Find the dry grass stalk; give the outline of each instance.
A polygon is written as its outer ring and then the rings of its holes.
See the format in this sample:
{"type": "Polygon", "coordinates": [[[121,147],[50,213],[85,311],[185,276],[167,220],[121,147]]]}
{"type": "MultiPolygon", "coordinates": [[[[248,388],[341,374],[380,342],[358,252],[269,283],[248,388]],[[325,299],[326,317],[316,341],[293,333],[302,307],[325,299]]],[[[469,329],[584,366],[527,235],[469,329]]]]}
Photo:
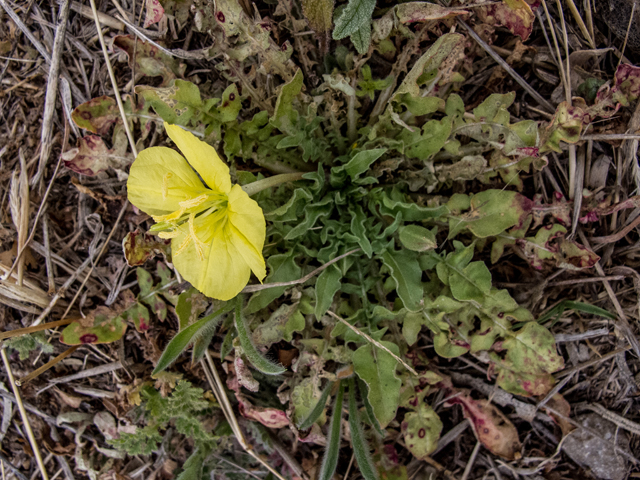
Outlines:
{"type": "Polygon", "coordinates": [[[8,378],[13,390],[20,413],[32,450],[34,454],[43,479],[48,480],[48,475],[41,456],[39,447],[34,435],[27,416],[27,413],[21,399],[19,388],[16,384],[7,356],[5,348],[0,346],[0,354],[2,358],[8,378]]]}
{"type": "Polygon", "coordinates": [[[27,375],[17,380],[16,381],[16,385],[21,386],[32,380],[38,376],[45,372],[70,355],[78,349],[81,345],[74,345],[56,357],[27,375]]]}
{"type": "MultiPolygon", "coordinates": [[[[29,191],[26,162],[23,153],[22,149],[19,150],[20,166],[20,172],[14,171],[12,175],[10,194],[10,208],[12,220],[17,232],[17,247],[18,251],[22,251],[26,244],[29,220],[29,191]]],[[[24,257],[20,257],[16,259],[17,265],[17,274],[16,283],[18,287],[22,287],[24,274],[24,257]]]]}

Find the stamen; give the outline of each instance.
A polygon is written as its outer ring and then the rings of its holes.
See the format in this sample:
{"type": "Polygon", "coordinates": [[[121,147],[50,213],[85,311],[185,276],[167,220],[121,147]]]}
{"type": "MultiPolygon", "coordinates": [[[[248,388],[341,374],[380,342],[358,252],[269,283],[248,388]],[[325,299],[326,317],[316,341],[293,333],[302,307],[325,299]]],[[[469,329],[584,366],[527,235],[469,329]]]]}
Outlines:
{"type": "Polygon", "coordinates": [[[170,172],[163,177],[162,186],[162,194],[163,200],[167,198],[168,192],[168,187],[169,179],[173,177],[173,174],[170,172]]]}
{"type": "Polygon", "coordinates": [[[163,231],[158,233],[158,236],[163,239],[169,239],[177,237],[179,233],[178,229],[171,231],[163,231]]]}
{"type": "Polygon", "coordinates": [[[179,203],[183,210],[196,207],[200,205],[208,199],[209,195],[207,194],[202,194],[200,196],[180,202],[179,203]]]}
{"type": "Polygon", "coordinates": [[[152,218],[157,222],[161,222],[175,220],[179,219],[184,213],[185,211],[184,207],[179,209],[174,212],[166,215],[154,216],[152,214],[152,218]]]}
{"type": "Polygon", "coordinates": [[[193,238],[196,250],[197,255],[200,260],[204,260],[204,253],[203,248],[204,244],[197,236],[195,229],[195,215],[193,212],[189,217],[188,226],[189,224],[189,235],[193,238]]]}

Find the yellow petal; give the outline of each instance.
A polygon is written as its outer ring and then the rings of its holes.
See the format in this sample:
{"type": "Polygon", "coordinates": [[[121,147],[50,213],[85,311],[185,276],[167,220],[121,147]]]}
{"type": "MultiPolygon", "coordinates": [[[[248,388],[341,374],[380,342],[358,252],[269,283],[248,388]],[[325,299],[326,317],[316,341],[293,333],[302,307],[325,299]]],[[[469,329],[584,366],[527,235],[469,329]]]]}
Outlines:
{"type": "Polygon", "coordinates": [[[165,122],[164,125],[169,136],[184,155],[187,160],[207,184],[210,189],[223,193],[228,193],[231,189],[231,184],[229,168],[220,158],[214,148],[178,126],[170,125],[165,122]]]}
{"type": "Polygon", "coordinates": [[[205,187],[188,163],[178,152],[166,147],[151,147],[140,152],[131,167],[127,184],[128,196],[130,202],[141,210],[150,215],[166,215],[180,208],[179,202],[196,196],[203,191],[205,187]]]}
{"type": "Polygon", "coordinates": [[[259,280],[263,279],[266,275],[265,263],[262,254],[266,233],[266,225],[263,211],[256,202],[247,195],[239,185],[234,185],[228,196],[228,209],[229,233],[232,237],[232,241],[246,262],[259,280]]]}
{"type": "MultiPolygon", "coordinates": [[[[193,241],[178,254],[172,257],[174,265],[184,278],[200,291],[209,297],[225,301],[234,298],[247,284],[251,274],[251,270],[222,228],[214,234],[210,244],[205,247],[203,260],[199,258],[193,241]]],[[[176,252],[184,240],[189,230],[187,225],[182,225],[178,236],[172,240],[172,252],[176,252]]]]}

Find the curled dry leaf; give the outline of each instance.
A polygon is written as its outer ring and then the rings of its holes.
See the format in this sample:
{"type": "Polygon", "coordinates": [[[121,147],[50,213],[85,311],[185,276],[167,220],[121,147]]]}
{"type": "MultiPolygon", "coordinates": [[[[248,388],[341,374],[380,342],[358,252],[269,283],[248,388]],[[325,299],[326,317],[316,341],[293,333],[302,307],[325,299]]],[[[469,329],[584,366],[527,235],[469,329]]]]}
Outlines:
{"type": "Polygon", "coordinates": [[[520,456],[519,452],[521,447],[516,428],[506,416],[496,407],[487,400],[483,399],[479,400],[475,400],[463,393],[449,400],[449,403],[457,403],[462,405],[465,418],[469,420],[477,439],[488,449],[493,453],[502,457],[508,460],[513,460],[520,456]]]}

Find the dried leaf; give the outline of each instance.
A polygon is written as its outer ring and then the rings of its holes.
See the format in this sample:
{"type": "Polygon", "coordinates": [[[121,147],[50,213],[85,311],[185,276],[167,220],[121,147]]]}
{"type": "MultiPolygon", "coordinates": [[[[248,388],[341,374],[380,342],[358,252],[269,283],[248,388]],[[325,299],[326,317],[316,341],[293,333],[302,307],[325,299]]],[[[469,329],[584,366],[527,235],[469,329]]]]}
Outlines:
{"type": "Polygon", "coordinates": [[[155,235],[144,233],[139,228],[134,231],[127,233],[122,242],[124,256],[129,266],[141,266],[148,260],[158,255],[163,255],[165,261],[171,262],[170,247],[171,239],[162,239],[155,235]]]}
{"type": "Polygon", "coordinates": [[[126,148],[126,144],[124,145],[125,149],[119,148],[109,149],[105,144],[101,137],[91,135],[83,137],[78,140],[78,146],[69,150],[61,155],[65,166],[71,170],[82,175],[90,176],[94,176],[101,172],[105,171],[109,168],[122,169],[131,163],[131,158],[125,154],[126,148]]]}
{"type": "Polygon", "coordinates": [[[160,21],[164,15],[165,11],[161,4],[160,4],[159,0],[145,0],[145,7],[146,5],[145,15],[144,28],[148,28],[152,25],[160,21]]]}

